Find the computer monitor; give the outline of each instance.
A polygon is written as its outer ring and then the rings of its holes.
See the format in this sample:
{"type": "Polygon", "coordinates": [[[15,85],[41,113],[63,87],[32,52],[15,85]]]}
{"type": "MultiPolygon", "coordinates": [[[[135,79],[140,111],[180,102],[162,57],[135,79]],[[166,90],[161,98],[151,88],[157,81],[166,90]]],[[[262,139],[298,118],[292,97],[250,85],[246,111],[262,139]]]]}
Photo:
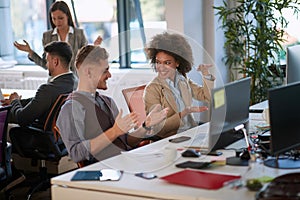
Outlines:
{"type": "Polygon", "coordinates": [[[250,84],[251,78],[247,77],[236,81],[225,84],[223,87],[215,88],[212,90],[211,115],[210,125],[209,130],[210,146],[212,147],[211,151],[224,148],[240,139],[244,138],[244,135],[242,131],[237,131],[234,129],[238,126],[243,125],[248,130],[249,113],[250,95],[250,84]]]}
{"type": "Polygon", "coordinates": [[[287,61],[286,72],[287,84],[288,84],[300,81],[300,45],[297,45],[293,46],[287,47],[287,61]]]}
{"type": "Polygon", "coordinates": [[[270,143],[270,152],[273,157],[268,159],[264,162],[265,165],[270,167],[287,169],[292,168],[300,168],[300,163],[299,156],[296,151],[296,153],[292,155],[291,151],[300,147],[300,105],[299,107],[300,97],[299,93],[300,89],[300,82],[298,83],[292,83],[288,85],[275,88],[269,90],[268,93],[269,101],[270,123],[271,130],[270,143]]]}

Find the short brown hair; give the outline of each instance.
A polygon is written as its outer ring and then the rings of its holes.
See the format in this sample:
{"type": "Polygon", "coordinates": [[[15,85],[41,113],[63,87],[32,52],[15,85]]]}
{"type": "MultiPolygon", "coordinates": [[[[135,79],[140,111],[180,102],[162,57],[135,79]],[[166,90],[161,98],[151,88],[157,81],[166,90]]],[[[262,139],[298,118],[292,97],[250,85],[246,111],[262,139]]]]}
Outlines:
{"type": "Polygon", "coordinates": [[[88,65],[92,64],[96,64],[96,65],[100,63],[100,60],[104,60],[108,59],[109,55],[105,48],[101,48],[100,46],[90,45],[85,45],[87,46],[83,46],[78,52],[76,56],[75,62],[76,70],[77,68],[78,70],[83,63],[86,65],[87,63],[88,65]]]}
{"type": "Polygon", "coordinates": [[[44,51],[49,54],[53,56],[58,56],[63,64],[63,68],[64,67],[67,69],[69,69],[70,62],[72,58],[73,53],[72,52],[71,46],[67,43],[62,41],[53,41],[49,43],[44,47],[44,51]]]}

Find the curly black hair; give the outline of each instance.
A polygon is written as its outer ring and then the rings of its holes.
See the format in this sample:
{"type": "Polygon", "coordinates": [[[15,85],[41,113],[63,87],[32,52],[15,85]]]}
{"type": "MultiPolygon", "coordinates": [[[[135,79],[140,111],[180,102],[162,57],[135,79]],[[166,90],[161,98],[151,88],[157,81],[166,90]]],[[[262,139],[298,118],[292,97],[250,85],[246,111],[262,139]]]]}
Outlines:
{"type": "Polygon", "coordinates": [[[162,52],[164,52],[169,55],[173,57],[179,64],[180,65],[176,68],[182,75],[186,77],[186,73],[188,73],[192,68],[193,62],[193,58],[192,49],[190,45],[186,39],[181,35],[180,34],[164,32],[165,33],[155,35],[149,43],[144,49],[147,55],[147,58],[150,59],[151,66],[155,69],[156,57],[157,53],[162,52]]]}

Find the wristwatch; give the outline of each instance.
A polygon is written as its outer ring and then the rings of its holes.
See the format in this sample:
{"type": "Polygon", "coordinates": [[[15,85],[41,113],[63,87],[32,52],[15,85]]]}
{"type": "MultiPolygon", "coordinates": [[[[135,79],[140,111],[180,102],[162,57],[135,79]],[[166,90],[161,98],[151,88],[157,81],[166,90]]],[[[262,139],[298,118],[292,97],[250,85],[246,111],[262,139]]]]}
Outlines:
{"type": "Polygon", "coordinates": [[[144,121],[142,125],[143,128],[148,131],[152,130],[152,127],[147,127],[145,121],[144,121]]]}
{"type": "Polygon", "coordinates": [[[215,79],[215,77],[211,74],[207,75],[203,75],[203,79],[204,78],[207,80],[214,81],[215,79]]]}
{"type": "Polygon", "coordinates": [[[208,80],[212,80],[212,74],[208,74],[210,75],[203,75],[204,78],[208,80]]]}

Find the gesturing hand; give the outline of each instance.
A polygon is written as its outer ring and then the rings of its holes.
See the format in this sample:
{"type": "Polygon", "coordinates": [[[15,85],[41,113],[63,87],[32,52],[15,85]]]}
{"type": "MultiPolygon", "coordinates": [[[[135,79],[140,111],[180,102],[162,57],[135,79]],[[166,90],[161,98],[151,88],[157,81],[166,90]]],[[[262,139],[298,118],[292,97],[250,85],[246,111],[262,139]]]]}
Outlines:
{"type": "Polygon", "coordinates": [[[26,40],[23,40],[25,44],[26,45],[22,44],[21,44],[16,41],[14,42],[14,46],[19,50],[24,51],[30,53],[32,51],[30,47],[30,46],[26,40]]]}
{"type": "Polygon", "coordinates": [[[212,67],[214,65],[210,64],[200,64],[197,69],[197,71],[201,71],[202,73],[202,75],[206,76],[210,74],[208,69],[212,67]]]}
{"type": "Polygon", "coordinates": [[[145,122],[148,127],[155,125],[163,120],[167,117],[167,113],[169,109],[170,108],[166,108],[162,109],[161,107],[162,106],[158,104],[156,105],[155,105],[153,109],[151,111],[147,116],[146,118],[146,122],[145,122]]]}
{"type": "Polygon", "coordinates": [[[187,107],[181,112],[180,113],[180,117],[182,118],[186,116],[188,114],[198,112],[203,112],[208,110],[208,107],[204,106],[193,106],[191,107],[187,107]]]}
{"type": "Polygon", "coordinates": [[[121,135],[128,132],[131,129],[137,125],[138,121],[138,115],[135,113],[134,112],[126,115],[123,117],[122,118],[123,112],[121,108],[120,111],[116,118],[114,126],[115,128],[119,129],[119,135],[121,135]]]}
{"type": "Polygon", "coordinates": [[[206,106],[194,106],[186,108],[188,111],[188,113],[203,112],[208,110],[208,107],[206,106]]]}
{"type": "Polygon", "coordinates": [[[103,40],[103,38],[99,35],[94,42],[94,45],[101,45],[101,44],[103,40]]]}

